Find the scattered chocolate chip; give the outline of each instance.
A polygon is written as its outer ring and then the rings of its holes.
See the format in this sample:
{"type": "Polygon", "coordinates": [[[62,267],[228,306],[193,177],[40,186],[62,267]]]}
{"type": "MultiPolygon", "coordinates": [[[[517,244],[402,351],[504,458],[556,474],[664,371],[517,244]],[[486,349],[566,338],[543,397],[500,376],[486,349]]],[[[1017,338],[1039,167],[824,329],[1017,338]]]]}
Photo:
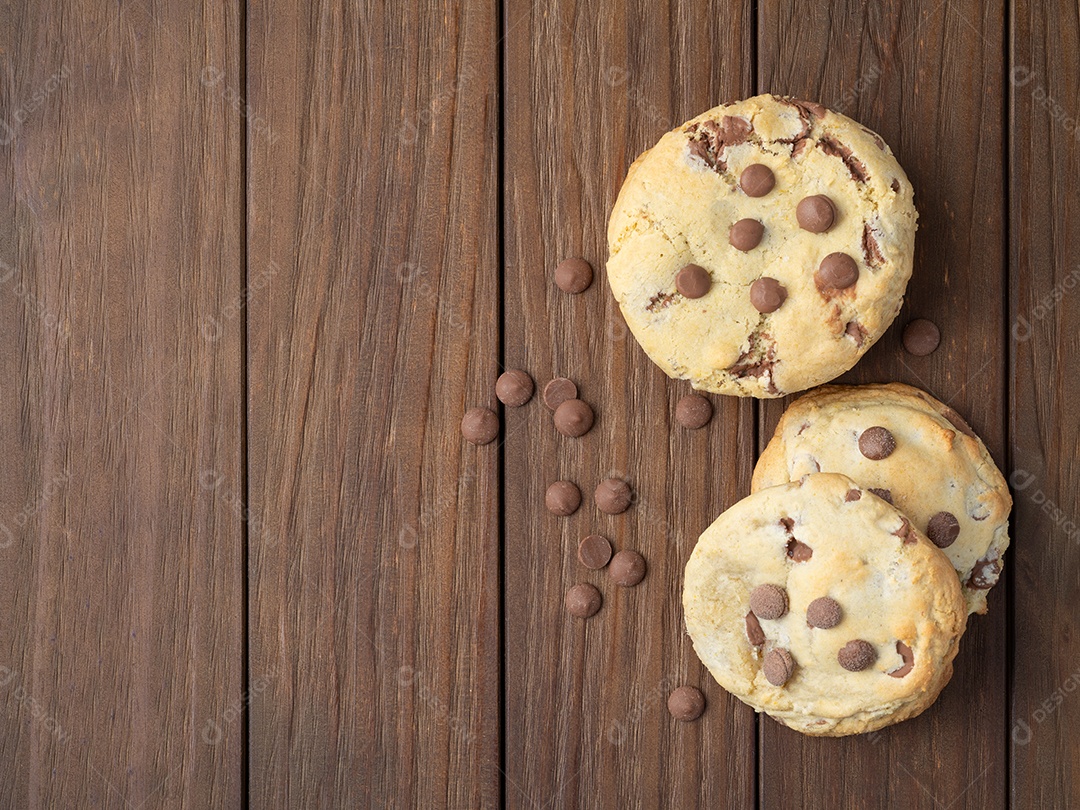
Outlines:
{"type": "Polygon", "coordinates": [[[936,324],[926,319],[920,319],[911,320],[903,329],[902,340],[905,350],[910,354],[921,357],[931,354],[940,344],[940,331],[936,324]]]}
{"type": "Polygon", "coordinates": [[[931,517],[927,526],[926,535],[937,547],[943,549],[952,545],[958,537],[960,526],[958,520],[951,512],[941,511],[931,517]]]}
{"type": "Polygon", "coordinates": [[[815,283],[821,292],[847,289],[856,284],[859,277],[858,265],[852,257],[845,253],[835,252],[826,256],[820,264],[815,276],[815,283]]]}
{"type": "Polygon", "coordinates": [[[775,279],[770,277],[763,277],[753,282],[750,289],[750,297],[752,305],[761,313],[765,314],[777,311],[787,298],[787,289],[775,279]]]}
{"type": "Polygon", "coordinates": [[[555,272],[555,283],[563,291],[572,294],[581,293],[591,285],[593,278],[593,270],[591,266],[585,259],[578,257],[566,258],[557,265],[555,272]]]}
{"type": "Polygon", "coordinates": [[[690,138],[689,145],[691,154],[700,159],[717,172],[726,171],[725,153],[726,147],[744,142],[753,130],[749,120],[736,116],[724,116],[719,122],[708,120],[692,126],[685,131],[690,138]]]}
{"type": "Polygon", "coordinates": [[[804,543],[793,538],[787,543],[787,556],[795,562],[800,563],[805,562],[810,560],[813,554],[812,548],[804,543]]]}
{"type": "Polygon", "coordinates": [[[578,558],[582,565],[590,569],[596,570],[601,569],[608,564],[612,556],[612,546],[608,539],[599,535],[588,535],[580,541],[578,549],[578,558]]]}
{"type": "Polygon", "coordinates": [[[705,706],[705,699],[701,691],[691,686],[681,686],[672,691],[667,702],[669,711],[673,718],[685,722],[696,720],[703,713],[705,706]]]}
{"type": "Polygon", "coordinates": [[[729,230],[729,243],[738,250],[745,252],[752,250],[760,244],[764,233],[764,226],[758,219],[744,218],[734,223],[729,230]]]}
{"type": "Polygon", "coordinates": [[[476,407],[466,412],[461,421],[461,431],[464,438],[475,445],[486,445],[495,439],[499,432],[499,421],[497,416],[490,408],[476,407]]]}
{"type": "Polygon", "coordinates": [[[740,176],[739,186],[748,196],[756,198],[765,196],[772,191],[775,185],[775,177],[771,169],[763,164],[752,164],[743,170],[740,176]]]}
{"type": "Polygon", "coordinates": [[[850,321],[845,328],[845,333],[856,341],[858,346],[862,346],[868,333],[863,326],[856,321],[850,321]]]}
{"type": "Polygon", "coordinates": [[[869,223],[864,223],[862,246],[864,258],[868,266],[876,268],[881,266],[885,260],[873,231],[869,223]]]}
{"type": "Polygon", "coordinates": [[[809,138],[805,137],[794,141],[792,145],[792,151],[791,158],[794,160],[800,157],[811,145],[811,141],[809,138]]]}
{"type": "Polygon", "coordinates": [[[697,394],[689,394],[679,399],[677,403],[675,412],[676,420],[682,427],[693,430],[702,428],[711,420],[713,409],[711,402],[704,396],[697,394]]]}
{"type": "Polygon", "coordinates": [[[896,641],[896,650],[903,660],[903,664],[898,668],[887,673],[892,677],[899,678],[905,677],[913,669],[914,661],[913,652],[910,647],[901,641],[896,641]]]}
{"type": "Polygon", "coordinates": [[[869,642],[862,640],[851,640],[839,650],[837,657],[839,663],[844,669],[854,672],[865,670],[873,664],[877,658],[876,650],[869,642]]]}
{"type": "Polygon", "coordinates": [[[574,438],[582,436],[590,430],[594,422],[594,414],[590,406],[579,399],[570,399],[559,405],[554,414],[554,421],[556,429],[565,436],[574,438]]]}
{"type": "Polygon", "coordinates": [[[546,406],[554,412],[565,401],[576,399],[578,395],[577,385],[565,377],[557,377],[548,382],[543,391],[543,400],[546,406]]]}
{"type": "Polygon", "coordinates": [[[861,499],[861,491],[857,489],[850,489],[845,496],[845,502],[852,502],[857,501],[861,499]]]}
{"type": "Polygon", "coordinates": [[[828,155],[840,158],[848,169],[853,179],[859,182],[864,182],[868,179],[865,165],[854,156],[851,149],[830,136],[822,136],[818,142],[819,147],[828,155]]]}
{"type": "Polygon", "coordinates": [[[1001,568],[997,550],[992,549],[988,555],[977,562],[974,567],[967,583],[969,588],[986,590],[990,588],[997,582],[1001,568]]]}
{"type": "Polygon", "coordinates": [[[808,626],[822,629],[831,629],[840,623],[842,616],[842,609],[837,601],[829,597],[818,597],[808,605],[806,613],[808,626]]]}
{"type": "Polygon", "coordinates": [[[780,618],[788,612],[788,599],[786,591],[783,587],[773,584],[763,584],[754,588],[749,597],[749,604],[752,612],[760,619],[775,620],[780,618]]]}
{"type": "Polygon", "coordinates": [[[575,484],[569,481],[556,481],[547,488],[545,495],[545,506],[552,513],[559,516],[568,516],[576,512],[580,505],[582,498],[580,490],[575,484]]]}
{"type": "Polygon", "coordinates": [[[833,226],[836,216],[836,209],[831,199],[825,195],[813,195],[803,198],[798,204],[796,210],[796,218],[801,228],[812,233],[825,233],[833,226]]]}
{"type": "Polygon", "coordinates": [[[759,647],[765,643],[765,636],[758,619],[751,611],[746,614],[745,621],[746,633],[748,640],[752,646],[759,647]]]}
{"type": "Polygon", "coordinates": [[[773,685],[779,687],[785,685],[794,672],[794,661],[789,651],[783,648],[775,648],[767,652],[763,660],[762,669],[767,680],[773,685]]]}
{"type": "Polygon", "coordinates": [[[518,369],[509,369],[499,376],[495,387],[496,395],[503,404],[512,407],[519,407],[525,404],[532,398],[535,387],[531,376],[525,371],[518,369]]]}
{"type": "Polygon", "coordinates": [[[780,518],[780,525],[790,534],[793,530],[794,525],[794,521],[791,517],[780,518]]]}
{"type": "Polygon", "coordinates": [[[900,526],[892,533],[901,539],[903,544],[907,545],[916,543],[917,537],[910,522],[906,517],[902,517],[900,526]]]}
{"type": "Polygon", "coordinates": [[[878,497],[892,505],[893,503],[891,492],[889,489],[875,488],[869,488],[869,491],[878,497]]]}
{"type": "Polygon", "coordinates": [[[620,479],[614,478],[609,478],[601,481],[597,486],[594,493],[594,498],[597,506],[602,512],[612,515],[619,514],[628,510],[633,498],[632,491],[628,483],[620,479]]]}
{"type": "Polygon", "coordinates": [[[698,299],[707,294],[711,288],[712,280],[708,271],[696,264],[688,264],[681,269],[676,276],[676,287],[679,293],[690,299],[698,299]]]}
{"type": "Polygon", "coordinates": [[[565,597],[565,605],[568,612],[572,615],[579,618],[588,618],[596,614],[602,606],[602,596],[596,587],[587,583],[579,583],[568,590],[565,597]]]}
{"type": "Polygon", "coordinates": [[[638,552],[624,549],[614,555],[610,562],[609,571],[612,580],[621,587],[631,587],[640,583],[645,576],[647,568],[645,560],[638,552]]]}
{"type": "Polygon", "coordinates": [[[900,183],[897,178],[893,178],[891,183],[891,187],[894,193],[900,193],[900,183]]]}
{"type": "Polygon", "coordinates": [[[956,411],[947,405],[941,413],[944,418],[958,430],[965,435],[971,438],[977,438],[976,434],[963,417],[956,411]]]}
{"type": "Polygon", "coordinates": [[[891,455],[896,447],[895,438],[889,430],[880,426],[874,426],[862,432],[858,440],[858,445],[861,453],[867,458],[873,460],[881,460],[891,455]]]}

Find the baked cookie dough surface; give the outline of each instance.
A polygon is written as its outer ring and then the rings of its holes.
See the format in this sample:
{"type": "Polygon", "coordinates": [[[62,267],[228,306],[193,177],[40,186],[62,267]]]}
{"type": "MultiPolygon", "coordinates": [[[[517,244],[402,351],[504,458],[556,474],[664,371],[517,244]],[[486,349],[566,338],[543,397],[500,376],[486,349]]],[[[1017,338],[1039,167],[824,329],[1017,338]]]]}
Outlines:
{"type": "Polygon", "coordinates": [[[852,367],[882,334],[898,313],[911,271],[916,218],[911,184],[882,138],[849,118],[812,103],[764,95],[712,109],[667,134],[631,166],[610,218],[608,280],[627,323],[642,348],[669,376],[689,380],[695,388],[723,394],[772,398],[827,382],[852,367]],[[817,233],[802,227],[797,210],[802,200],[820,195],[826,196],[833,206],[832,227],[817,233]],[[818,270],[829,254],[844,254],[854,261],[844,271],[858,270],[857,281],[845,287],[824,285],[818,270]],[[706,273],[679,287],[676,276],[690,264],[706,273]],[[767,311],[752,302],[751,285],[764,278],[755,296],[767,311]]]}
{"type": "Polygon", "coordinates": [[[821,473],[750,495],[722,514],[702,535],[686,567],[683,600],[686,625],[698,655],[720,685],[746,703],[794,729],[811,735],[840,736],[870,731],[917,715],[932,703],[949,680],[967,614],[958,581],[946,557],[891,505],[839,474],[821,473]],[[779,588],[785,597],[783,616],[774,616],[779,588]],[[752,594],[761,604],[752,611],[752,594]]]}
{"type": "Polygon", "coordinates": [[[969,612],[985,613],[988,590],[998,581],[1009,542],[1008,520],[1013,502],[1006,482],[983,443],[955,411],[921,390],[894,382],[886,385],[826,386],[800,397],[786,410],[753,473],[752,492],[820,471],[842,473],[889,499],[941,548],[952,564],[963,588],[969,612]],[[884,459],[868,458],[860,446],[860,439],[869,428],[884,428],[893,438],[893,448],[884,459]]]}

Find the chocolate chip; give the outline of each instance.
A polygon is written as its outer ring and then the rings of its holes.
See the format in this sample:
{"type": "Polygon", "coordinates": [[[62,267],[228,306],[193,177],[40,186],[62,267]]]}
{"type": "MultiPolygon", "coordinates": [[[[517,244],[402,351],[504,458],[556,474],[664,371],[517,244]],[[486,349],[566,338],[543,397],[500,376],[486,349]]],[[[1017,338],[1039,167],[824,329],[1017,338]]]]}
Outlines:
{"type": "Polygon", "coordinates": [[[581,400],[577,399],[570,399],[559,405],[554,414],[554,421],[556,429],[565,436],[574,438],[582,436],[590,430],[594,422],[594,414],[590,406],[581,400]]]}
{"type": "Polygon", "coordinates": [[[903,544],[908,545],[916,543],[917,537],[910,522],[906,517],[902,517],[900,526],[892,533],[896,536],[902,539],[903,544]]]}
{"type": "Polygon", "coordinates": [[[812,233],[823,233],[827,231],[833,226],[836,216],[835,206],[829,197],[825,195],[813,195],[803,198],[798,204],[796,210],[796,218],[800,227],[812,233]]]}
{"type": "Polygon", "coordinates": [[[977,562],[974,567],[967,583],[968,588],[985,590],[991,588],[999,578],[1001,567],[997,551],[992,549],[988,555],[977,562]]]}
{"type": "Polygon", "coordinates": [[[632,491],[628,483],[618,478],[609,478],[601,481],[597,486],[594,492],[594,497],[597,507],[603,512],[611,515],[620,514],[628,509],[633,499],[632,491]]]}
{"type": "Polygon", "coordinates": [[[960,526],[958,520],[951,512],[941,511],[931,517],[928,523],[926,531],[927,537],[939,548],[943,549],[952,545],[958,537],[960,526]]]}
{"type": "Polygon", "coordinates": [[[606,566],[612,557],[612,546],[608,539],[599,535],[588,535],[580,541],[578,549],[578,559],[586,568],[597,570],[606,566]]]}
{"type": "Polygon", "coordinates": [[[791,99],[792,103],[804,109],[819,119],[824,117],[828,111],[826,107],[818,102],[808,101],[800,99],[791,99]]]}
{"type": "Polygon", "coordinates": [[[852,257],[845,253],[835,252],[826,256],[820,264],[815,276],[815,282],[819,290],[824,292],[847,289],[855,285],[859,277],[858,265],[852,257]]]}
{"type": "Polygon", "coordinates": [[[880,135],[862,126],[861,130],[872,138],[880,150],[885,151],[886,145],[880,135]]]}
{"type": "Polygon", "coordinates": [[[903,346],[908,353],[920,357],[931,354],[940,344],[940,330],[934,323],[926,319],[914,319],[905,326],[902,337],[903,346]]]}
{"type": "Polygon", "coordinates": [[[701,298],[709,292],[712,282],[709,272],[697,264],[688,264],[679,271],[676,277],[676,289],[685,297],[691,299],[701,298]]]}
{"type": "Polygon", "coordinates": [[[887,673],[892,677],[899,678],[905,677],[913,669],[914,661],[913,652],[910,647],[901,641],[896,641],[896,650],[903,660],[903,664],[898,668],[887,673]]]}
{"type": "Polygon", "coordinates": [[[543,391],[543,401],[548,408],[554,411],[564,402],[569,400],[576,399],[578,395],[578,390],[576,384],[564,377],[557,377],[548,382],[543,391]]]}
{"type": "Polygon", "coordinates": [[[859,182],[865,182],[867,178],[867,171],[865,165],[858,158],[854,157],[851,149],[830,136],[822,136],[817,143],[826,154],[840,158],[846,166],[853,179],[859,182]]]}
{"type": "Polygon", "coordinates": [[[610,562],[609,573],[613,581],[621,587],[631,587],[640,583],[645,576],[647,568],[645,560],[638,552],[624,549],[614,555],[610,562]]]}
{"type": "Polygon", "coordinates": [[[753,282],[750,289],[750,297],[752,305],[762,314],[777,311],[787,298],[787,289],[775,279],[770,277],[763,277],[753,282]]]}
{"type": "Polygon", "coordinates": [[[691,686],[681,686],[672,691],[667,702],[669,711],[673,718],[685,722],[696,720],[703,713],[705,706],[705,699],[700,690],[691,686]]]}
{"type": "Polygon", "coordinates": [[[894,193],[900,193],[900,183],[897,178],[893,178],[891,182],[891,187],[894,193]]]}
{"type": "Polygon", "coordinates": [[[588,618],[596,614],[602,606],[602,596],[596,587],[587,583],[579,583],[568,590],[565,597],[565,605],[568,612],[572,615],[579,618],[588,618]]]}
{"type": "Polygon", "coordinates": [[[746,635],[751,645],[755,647],[759,647],[765,643],[765,636],[758,619],[751,611],[746,614],[745,619],[746,635]]]}
{"type": "Polygon", "coordinates": [[[476,407],[466,412],[461,421],[461,431],[464,438],[475,445],[486,445],[495,439],[499,432],[499,421],[497,416],[490,408],[476,407]]]}
{"type": "Polygon", "coordinates": [[[856,321],[852,321],[847,324],[845,328],[845,333],[856,341],[858,346],[862,346],[868,333],[863,326],[856,321]]]}
{"type": "Polygon", "coordinates": [[[845,496],[845,502],[852,502],[857,501],[861,499],[861,491],[857,489],[850,489],[845,496]]]}
{"type": "Polygon", "coordinates": [[[864,223],[862,243],[863,253],[864,259],[869,266],[874,268],[879,267],[883,264],[885,260],[871,226],[869,223],[864,223]]]}
{"type": "Polygon", "coordinates": [[[682,427],[693,430],[703,428],[711,419],[714,410],[711,403],[706,397],[696,394],[688,394],[678,401],[675,412],[676,420],[682,427]]]}
{"type": "Polygon", "coordinates": [[[503,404],[512,407],[519,407],[527,403],[532,397],[535,388],[534,383],[530,375],[521,369],[510,369],[503,373],[498,379],[495,387],[496,395],[503,404]]]}
{"type": "Polygon", "coordinates": [[[576,512],[580,505],[582,499],[580,490],[575,484],[569,481],[556,481],[547,488],[545,495],[545,506],[552,513],[559,516],[568,516],[576,512]]]}
{"type": "Polygon", "coordinates": [[[808,561],[812,558],[813,552],[811,547],[793,538],[787,543],[787,556],[795,562],[800,563],[808,561]]]}
{"type": "Polygon", "coordinates": [[[763,584],[754,588],[749,597],[749,604],[752,612],[761,619],[775,620],[780,618],[788,612],[788,599],[786,591],[783,587],[773,584],[763,584]]]}
{"type": "Polygon", "coordinates": [[[947,405],[941,413],[944,418],[958,430],[965,435],[971,438],[977,438],[976,434],[963,417],[956,411],[947,405]]]}
{"type": "Polygon", "coordinates": [[[572,294],[581,293],[591,285],[593,278],[593,269],[587,261],[579,257],[566,258],[557,265],[555,272],[555,283],[563,291],[572,294]]]}
{"type": "Polygon", "coordinates": [[[889,489],[873,488],[869,488],[869,491],[878,497],[892,505],[893,503],[891,492],[889,489]]]}
{"type": "Polygon", "coordinates": [[[747,252],[757,247],[761,242],[764,231],[764,226],[758,219],[744,218],[734,223],[729,230],[729,243],[739,251],[747,252]]]}
{"type": "Polygon", "coordinates": [[[881,460],[891,455],[896,447],[895,438],[889,430],[880,426],[874,426],[862,432],[858,440],[858,445],[861,453],[867,458],[873,460],[881,460]]]}
{"type": "Polygon", "coordinates": [[[812,145],[810,139],[805,137],[796,140],[792,145],[792,149],[791,158],[794,160],[798,158],[812,145]]]}
{"type": "Polygon", "coordinates": [[[774,686],[781,687],[790,679],[794,671],[794,661],[789,651],[783,648],[775,648],[767,652],[763,660],[762,669],[767,680],[774,686]]]}
{"type": "Polygon", "coordinates": [[[739,184],[742,189],[748,196],[756,198],[765,196],[772,191],[775,185],[775,177],[771,169],[763,164],[752,164],[741,172],[739,184]]]}
{"type": "Polygon", "coordinates": [[[818,597],[808,605],[806,613],[808,626],[822,629],[831,629],[840,623],[842,616],[842,609],[837,601],[829,597],[818,597]]]}
{"type": "Polygon", "coordinates": [[[837,657],[839,663],[844,669],[855,672],[864,670],[871,666],[877,659],[876,649],[869,642],[862,640],[851,640],[839,650],[837,657]]]}

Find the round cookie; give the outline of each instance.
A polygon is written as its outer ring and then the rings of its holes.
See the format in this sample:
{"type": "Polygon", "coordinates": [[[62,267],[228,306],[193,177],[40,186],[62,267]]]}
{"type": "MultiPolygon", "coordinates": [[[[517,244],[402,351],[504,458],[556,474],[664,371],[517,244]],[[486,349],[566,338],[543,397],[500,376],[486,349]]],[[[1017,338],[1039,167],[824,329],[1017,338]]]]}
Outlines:
{"type": "Polygon", "coordinates": [[[917,715],[931,704],[948,681],[967,615],[959,585],[946,558],[894,508],[841,475],[822,473],[753,494],[728,509],[702,534],[686,567],[683,597],[685,621],[697,654],[721,686],[749,705],[792,728],[810,735],[840,736],[870,731],[917,715]],[[838,603],[839,621],[823,621],[811,612],[820,627],[808,623],[808,606],[824,596],[838,603]],[[751,609],[751,601],[765,615],[779,618],[758,618],[751,609]]]}
{"type": "Polygon", "coordinates": [[[960,579],[970,612],[985,613],[987,592],[997,582],[1009,542],[1008,518],[1013,503],[1006,482],[984,445],[955,411],[915,387],[896,383],[885,385],[825,386],[800,398],[786,410],[753,473],[752,492],[819,471],[844,473],[892,503],[910,518],[948,557],[960,579]]]}
{"type": "Polygon", "coordinates": [[[916,221],[912,186],[882,138],[848,118],[813,103],[764,95],[710,110],[670,132],[632,164],[609,221],[607,278],[628,325],[643,349],[669,376],[689,380],[693,387],[717,393],[772,398],[821,384],[850,369],[881,335],[899,311],[911,271],[916,221]]]}

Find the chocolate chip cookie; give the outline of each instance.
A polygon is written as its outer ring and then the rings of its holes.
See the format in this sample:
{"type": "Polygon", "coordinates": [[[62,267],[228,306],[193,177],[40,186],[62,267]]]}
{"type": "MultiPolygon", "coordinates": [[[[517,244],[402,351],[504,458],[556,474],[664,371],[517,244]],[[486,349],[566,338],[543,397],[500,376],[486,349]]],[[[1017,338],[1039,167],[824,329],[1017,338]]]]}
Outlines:
{"type": "Polygon", "coordinates": [[[726,511],[702,534],[686,567],[683,598],[686,625],[698,656],[722,686],[744,702],[798,731],[812,735],[841,736],[874,730],[917,715],[931,704],[949,680],[967,613],[960,586],[945,556],[899,511],[841,474],[821,473],[752,494],[726,511]]]}
{"type": "Polygon", "coordinates": [[[796,479],[805,474],[819,471],[844,473],[898,508],[947,555],[960,579],[970,612],[985,613],[987,592],[1000,578],[1004,553],[1009,544],[1008,519],[1012,503],[1007,483],[984,445],[958,413],[918,388],[895,383],[886,385],[826,386],[801,397],[786,410],[754,471],[752,492],[796,479]]]}
{"type": "Polygon", "coordinates": [[[629,327],[648,355],[670,376],[689,380],[695,388],[726,394],[772,398],[824,383],[850,368],[882,334],[899,311],[911,270],[916,217],[911,184],[883,140],[851,119],[810,102],[765,95],[710,110],[670,132],[632,164],[610,218],[608,280],[629,327]]]}

